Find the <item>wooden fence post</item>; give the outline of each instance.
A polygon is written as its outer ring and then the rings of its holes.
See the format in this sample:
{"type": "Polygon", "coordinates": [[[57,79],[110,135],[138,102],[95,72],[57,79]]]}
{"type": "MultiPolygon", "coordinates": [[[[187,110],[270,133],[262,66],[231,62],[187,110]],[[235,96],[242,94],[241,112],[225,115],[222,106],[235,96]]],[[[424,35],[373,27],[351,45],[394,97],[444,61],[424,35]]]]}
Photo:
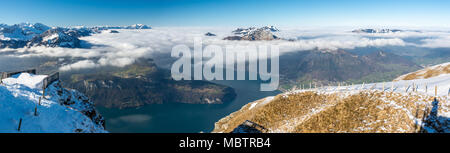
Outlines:
{"type": "Polygon", "coordinates": [[[391,92],[394,92],[394,84],[395,83],[391,82],[391,92]]]}
{"type": "Polygon", "coordinates": [[[37,116],[37,105],[35,105],[34,114],[34,116],[37,116]]]}
{"type": "Polygon", "coordinates": [[[45,88],[44,86],[43,91],[42,97],[45,99],[45,88]]]}
{"type": "Polygon", "coordinates": [[[437,85],[435,85],[435,97],[437,97],[437,85]]]}
{"type": "Polygon", "coordinates": [[[427,84],[426,82],[425,87],[425,93],[427,93],[427,88],[428,90],[427,84]]]}
{"type": "Polygon", "coordinates": [[[21,130],[22,118],[20,118],[18,127],[18,131],[20,131],[21,130]]]}
{"type": "Polygon", "coordinates": [[[3,85],[3,80],[2,82],[3,78],[3,73],[4,72],[0,73],[0,85],[3,85]]]}
{"type": "Polygon", "coordinates": [[[385,82],[383,82],[382,89],[384,93],[385,90],[385,82]]]}

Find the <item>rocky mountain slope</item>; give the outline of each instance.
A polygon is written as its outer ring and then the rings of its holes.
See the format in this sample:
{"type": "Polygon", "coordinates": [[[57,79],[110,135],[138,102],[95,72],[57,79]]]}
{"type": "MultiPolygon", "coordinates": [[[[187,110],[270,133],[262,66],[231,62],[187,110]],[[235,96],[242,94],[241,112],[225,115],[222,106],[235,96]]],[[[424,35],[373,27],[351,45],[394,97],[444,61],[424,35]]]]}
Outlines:
{"type": "Polygon", "coordinates": [[[248,120],[253,122],[267,129],[265,132],[279,133],[307,133],[311,132],[352,133],[363,133],[384,132],[405,133],[426,132],[430,133],[439,132],[446,133],[450,132],[450,105],[449,100],[450,78],[450,74],[447,73],[425,79],[403,80],[392,82],[353,85],[349,86],[327,86],[319,88],[295,90],[283,93],[274,97],[268,97],[245,105],[240,110],[229,115],[216,122],[214,132],[223,132],[242,131],[234,129],[248,120]]]}
{"type": "Polygon", "coordinates": [[[294,86],[300,87],[303,86],[308,86],[312,82],[318,85],[336,85],[340,82],[354,83],[371,82],[391,80],[400,75],[406,73],[420,69],[420,66],[412,62],[407,58],[391,53],[380,50],[366,55],[357,55],[344,50],[330,51],[323,51],[314,50],[310,51],[302,51],[284,54],[285,55],[280,56],[280,71],[281,89],[288,89],[294,86]]]}
{"type": "Polygon", "coordinates": [[[194,80],[176,81],[171,78],[169,70],[159,68],[150,60],[142,59],[131,65],[120,68],[114,68],[110,69],[106,68],[92,72],[85,72],[70,74],[62,77],[66,87],[78,90],[85,93],[95,101],[98,106],[123,108],[130,107],[138,107],[147,104],[178,103],[205,104],[221,104],[231,101],[235,98],[236,94],[232,88],[225,86],[204,81],[194,80]]]}
{"type": "Polygon", "coordinates": [[[105,129],[105,122],[103,118],[95,109],[92,101],[78,91],[63,89],[58,81],[53,83],[45,91],[45,98],[43,98],[42,81],[47,75],[37,75],[25,73],[21,73],[8,78],[2,79],[2,83],[0,86],[0,133],[14,133],[18,132],[31,133],[100,133],[107,132],[105,129]]]}

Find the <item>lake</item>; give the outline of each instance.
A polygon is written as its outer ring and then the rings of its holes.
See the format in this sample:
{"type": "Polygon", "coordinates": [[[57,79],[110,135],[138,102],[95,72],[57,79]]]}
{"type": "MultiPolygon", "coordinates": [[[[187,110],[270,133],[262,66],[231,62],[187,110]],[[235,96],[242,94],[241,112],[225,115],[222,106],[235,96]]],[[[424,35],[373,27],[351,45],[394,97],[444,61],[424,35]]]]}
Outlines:
{"type": "Polygon", "coordinates": [[[235,89],[237,95],[234,101],[223,104],[183,104],[179,103],[161,104],[151,104],[136,108],[128,108],[124,109],[112,108],[106,108],[96,107],[106,119],[106,128],[109,132],[116,133],[188,133],[211,132],[214,128],[214,123],[233,112],[238,110],[247,103],[269,96],[273,96],[281,92],[280,91],[262,92],[259,90],[260,86],[260,81],[212,81],[215,83],[226,85],[235,89]]]}

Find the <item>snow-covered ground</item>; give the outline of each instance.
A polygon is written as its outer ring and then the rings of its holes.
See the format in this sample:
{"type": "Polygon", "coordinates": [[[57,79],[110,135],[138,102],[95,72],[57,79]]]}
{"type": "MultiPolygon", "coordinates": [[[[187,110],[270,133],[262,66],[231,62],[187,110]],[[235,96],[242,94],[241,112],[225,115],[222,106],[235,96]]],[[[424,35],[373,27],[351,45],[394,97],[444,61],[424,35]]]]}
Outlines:
{"type": "MultiPolygon", "coordinates": [[[[284,93],[284,95],[294,94],[299,92],[312,91],[316,91],[320,93],[327,94],[341,92],[343,97],[358,93],[362,91],[369,90],[391,92],[403,94],[407,94],[412,93],[417,95],[432,96],[432,97],[436,96],[447,101],[441,101],[446,105],[450,105],[450,74],[443,74],[438,76],[426,79],[404,80],[395,81],[391,82],[381,82],[377,83],[361,84],[345,86],[328,86],[319,88],[311,89],[304,89],[292,91],[284,93]]],[[[445,114],[440,114],[446,117],[450,117],[450,111],[445,114]]]]}
{"type": "Polygon", "coordinates": [[[438,76],[426,79],[404,80],[395,81],[391,82],[380,82],[376,83],[360,84],[344,86],[329,86],[321,87],[313,89],[307,89],[297,90],[284,93],[286,94],[290,94],[298,92],[309,91],[311,90],[323,92],[353,92],[357,93],[363,90],[378,90],[391,91],[395,92],[402,93],[412,92],[414,87],[414,92],[431,96],[435,96],[435,87],[437,90],[437,96],[444,97],[449,95],[450,89],[450,74],[443,74],[438,76]]]}
{"type": "Polygon", "coordinates": [[[46,99],[42,98],[42,81],[47,75],[35,75],[26,73],[22,73],[2,80],[4,82],[0,86],[0,133],[13,133],[17,132],[32,133],[61,133],[84,132],[106,132],[102,124],[104,123],[103,119],[95,110],[91,101],[86,97],[80,93],[73,90],[69,91],[60,87],[59,82],[55,82],[46,89],[46,99]],[[22,119],[20,131],[18,130],[20,119],[22,119]],[[37,114],[35,117],[35,108],[37,108],[37,114]],[[41,105],[39,105],[39,100],[41,96],[41,105]]]}

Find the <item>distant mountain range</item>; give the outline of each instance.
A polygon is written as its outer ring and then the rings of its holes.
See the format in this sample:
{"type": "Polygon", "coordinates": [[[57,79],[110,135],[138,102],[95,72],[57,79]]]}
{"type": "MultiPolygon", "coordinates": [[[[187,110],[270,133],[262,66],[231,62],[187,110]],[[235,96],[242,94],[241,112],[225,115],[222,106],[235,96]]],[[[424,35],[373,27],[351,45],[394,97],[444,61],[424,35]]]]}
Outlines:
{"type": "Polygon", "coordinates": [[[19,48],[37,46],[58,47],[77,48],[81,48],[79,37],[88,36],[92,34],[99,33],[105,30],[118,29],[151,29],[151,27],[146,25],[141,24],[137,24],[128,26],[106,26],[86,27],[82,26],[76,27],[50,27],[40,23],[23,23],[11,25],[0,24],[0,48],[19,48]]]}
{"type": "Polygon", "coordinates": [[[389,33],[406,32],[420,32],[422,31],[416,30],[409,30],[393,29],[357,29],[352,31],[354,33],[389,33]]]}
{"type": "Polygon", "coordinates": [[[356,30],[351,31],[354,33],[388,33],[403,32],[403,30],[395,29],[358,29],[356,30]]]}
{"type": "Polygon", "coordinates": [[[294,84],[298,87],[305,85],[309,86],[311,81],[317,83],[317,85],[322,85],[337,84],[337,82],[359,83],[368,82],[391,80],[402,74],[420,69],[421,67],[408,59],[402,56],[380,50],[364,55],[357,55],[344,50],[330,51],[323,51],[314,50],[310,51],[302,51],[284,54],[280,56],[280,72],[281,88],[286,89],[291,88],[294,84]]]}

